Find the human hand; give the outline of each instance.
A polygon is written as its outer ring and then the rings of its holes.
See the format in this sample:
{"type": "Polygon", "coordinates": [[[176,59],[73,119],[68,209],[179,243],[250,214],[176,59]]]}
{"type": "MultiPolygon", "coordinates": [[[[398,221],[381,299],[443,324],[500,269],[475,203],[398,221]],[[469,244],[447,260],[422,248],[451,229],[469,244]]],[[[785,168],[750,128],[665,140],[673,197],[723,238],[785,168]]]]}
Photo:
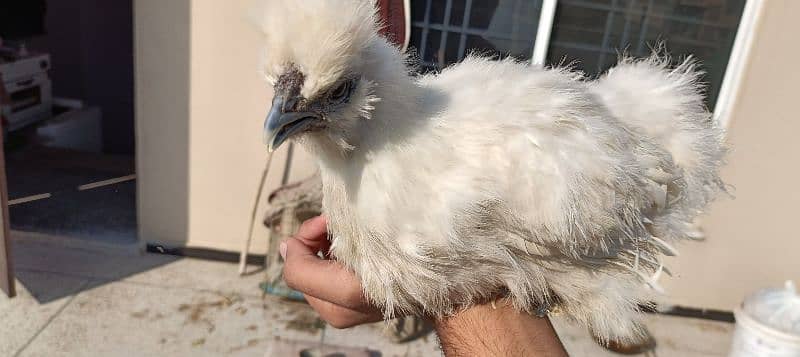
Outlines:
{"type": "MultiPolygon", "coordinates": [[[[281,243],[279,252],[284,259],[284,278],[288,286],[303,293],[306,299],[325,321],[335,328],[347,328],[366,323],[381,321],[383,317],[380,311],[369,304],[363,294],[361,285],[354,273],[327,255],[331,244],[327,238],[327,220],[321,215],[304,222],[295,236],[281,243]],[[326,258],[317,256],[320,251],[326,258]]],[[[506,302],[499,305],[475,305],[451,316],[433,320],[444,354],[448,356],[498,355],[563,356],[568,355],[547,318],[539,318],[517,310],[506,302]]]]}
{"type": "Polygon", "coordinates": [[[303,222],[296,235],[280,244],[280,253],[284,260],[284,279],[289,287],[303,293],[307,301],[319,314],[322,319],[335,328],[347,328],[366,323],[381,321],[383,317],[381,311],[369,304],[364,296],[360,282],[354,273],[335,260],[329,257],[330,242],[327,236],[327,220],[321,215],[303,222]],[[327,258],[320,258],[319,251],[327,258]]]}

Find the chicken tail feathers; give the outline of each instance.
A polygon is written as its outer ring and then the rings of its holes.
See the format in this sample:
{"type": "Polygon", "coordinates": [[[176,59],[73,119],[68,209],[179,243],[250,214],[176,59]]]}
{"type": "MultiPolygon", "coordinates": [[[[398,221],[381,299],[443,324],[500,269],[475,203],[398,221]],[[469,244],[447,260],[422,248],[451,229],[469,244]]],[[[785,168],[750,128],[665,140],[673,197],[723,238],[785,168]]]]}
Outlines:
{"type": "Polygon", "coordinates": [[[619,64],[595,82],[593,89],[613,114],[631,129],[650,137],[670,153],[674,163],[682,173],[685,186],[681,193],[681,209],[679,213],[690,220],[704,209],[725,186],[719,177],[719,170],[722,165],[727,150],[724,144],[724,131],[713,119],[704,102],[705,93],[697,61],[690,57],[673,67],[668,56],[660,55],[657,50],[651,57],[643,59],[621,58],[619,64]]]}

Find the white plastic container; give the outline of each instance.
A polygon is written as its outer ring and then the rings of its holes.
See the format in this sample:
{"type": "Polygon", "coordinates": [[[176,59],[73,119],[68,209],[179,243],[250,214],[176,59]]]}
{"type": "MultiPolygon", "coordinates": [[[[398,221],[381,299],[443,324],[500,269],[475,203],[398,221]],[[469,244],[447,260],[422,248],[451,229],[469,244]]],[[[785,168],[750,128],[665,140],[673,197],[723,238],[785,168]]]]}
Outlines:
{"type": "Polygon", "coordinates": [[[792,281],[787,281],[784,289],[764,289],[747,298],[740,307],[735,310],[736,325],[730,357],[800,357],[800,298],[792,281]]]}

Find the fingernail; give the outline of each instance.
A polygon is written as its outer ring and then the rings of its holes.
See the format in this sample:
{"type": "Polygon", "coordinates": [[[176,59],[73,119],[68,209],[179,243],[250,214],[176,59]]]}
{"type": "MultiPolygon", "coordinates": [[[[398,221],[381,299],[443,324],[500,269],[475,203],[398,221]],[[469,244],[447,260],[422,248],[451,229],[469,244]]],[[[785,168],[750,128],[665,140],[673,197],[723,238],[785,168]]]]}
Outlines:
{"type": "Polygon", "coordinates": [[[285,260],[287,249],[287,245],[285,242],[281,242],[279,248],[279,252],[282,258],[285,260]]]}

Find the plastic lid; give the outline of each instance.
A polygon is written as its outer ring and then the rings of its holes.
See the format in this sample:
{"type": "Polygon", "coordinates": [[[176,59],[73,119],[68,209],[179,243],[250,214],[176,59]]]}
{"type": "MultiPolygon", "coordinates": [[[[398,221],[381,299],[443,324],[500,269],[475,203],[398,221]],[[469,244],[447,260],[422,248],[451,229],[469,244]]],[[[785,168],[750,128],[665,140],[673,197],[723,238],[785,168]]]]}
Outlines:
{"type": "Polygon", "coordinates": [[[783,289],[773,288],[762,290],[752,295],[745,300],[742,308],[749,316],[763,324],[789,334],[800,336],[800,295],[798,295],[795,285],[792,281],[787,281],[783,289]]]}

